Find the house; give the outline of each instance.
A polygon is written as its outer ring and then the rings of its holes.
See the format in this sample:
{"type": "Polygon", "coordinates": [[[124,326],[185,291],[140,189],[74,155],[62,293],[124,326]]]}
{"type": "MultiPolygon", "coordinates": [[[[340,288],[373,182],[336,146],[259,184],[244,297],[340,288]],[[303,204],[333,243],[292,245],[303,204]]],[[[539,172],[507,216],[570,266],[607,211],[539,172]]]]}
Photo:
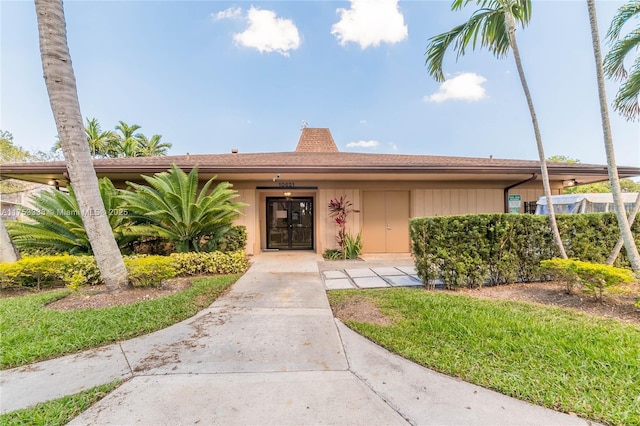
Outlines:
{"type": "MultiPolygon", "coordinates": [[[[538,161],[420,155],[376,154],[340,152],[328,128],[304,128],[294,152],[240,153],[235,149],[229,154],[189,155],[135,158],[95,159],[94,166],[98,177],[108,176],[117,186],[125,186],[127,181],[141,181],[140,174],[150,175],[167,170],[173,162],[187,172],[197,165],[202,182],[216,175],[219,180],[232,182],[239,195],[239,200],[248,204],[237,223],[246,226],[248,235],[247,253],[252,254],[265,250],[309,249],[320,253],[336,246],[336,226],[328,215],[328,203],[332,198],[344,195],[353,203],[353,211],[347,219],[347,230],[354,234],[361,233],[364,253],[406,253],[410,251],[408,221],[410,217],[518,211],[533,213],[536,201],[543,192],[538,161]]],[[[606,165],[548,163],[552,194],[560,194],[564,186],[602,181],[608,178],[606,165]]],[[[41,183],[53,182],[61,187],[67,184],[65,162],[5,164],[0,172],[1,178],[14,178],[41,183]]],[[[620,178],[640,175],[640,167],[619,167],[620,178]]]]}

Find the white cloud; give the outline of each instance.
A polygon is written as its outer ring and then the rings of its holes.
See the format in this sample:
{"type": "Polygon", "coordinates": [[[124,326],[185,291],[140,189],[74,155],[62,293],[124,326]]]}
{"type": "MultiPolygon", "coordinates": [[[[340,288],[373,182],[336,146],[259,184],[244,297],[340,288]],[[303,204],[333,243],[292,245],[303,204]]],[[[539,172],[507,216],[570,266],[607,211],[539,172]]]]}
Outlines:
{"type": "Polygon", "coordinates": [[[389,142],[388,145],[392,151],[398,151],[398,147],[396,143],[392,142],[389,142]]]}
{"type": "Polygon", "coordinates": [[[365,119],[363,119],[359,121],[359,123],[365,125],[363,124],[367,124],[367,120],[365,119]]]}
{"type": "Polygon", "coordinates": [[[283,18],[278,18],[275,12],[268,10],[261,10],[251,7],[247,13],[248,28],[243,32],[234,35],[234,41],[241,45],[254,48],[261,52],[277,52],[285,56],[289,56],[289,51],[297,49],[300,45],[300,36],[297,28],[292,20],[283,18]]]}
{"type": "Polygon", "coordinates": [[[242,14],[242,9],[238,7],[234,8],[232,7],[221,11],[220,11],[216,13],[212,13],[211,15],[214,20],[218,20],[235,18],[239,18],[242,14]]]}
{"type": "Polygon", "coordinates": [[[351,0],[351,9],[338,8],[337,12],[340,16],[340,21],[332,26],[331,33],[336,36],[343,47],[349,42],[359,43],[361,50],[371,46],[377,47],[383,42],[396,43],[406,39],[408,35],[407,27],[404,23],[404,18],[398,7],[398,0],[351,0]]]}
{"type": "Polygon", "coordinates": [[[375,148],[379,146],[379,142],[374,140],[372,140],[366,141],[362,140],[360,141],[354,142],[350,142],[345,146],[348,148],[375,148]]]}
{"type": "Polygon", "coordinates": [[[475,73],[461,73],[441,84],[438,92],[423,98],[425,102],[435,102],[437,103],[449,100],[463,100],[469,102],[474,102],[486,98],[485,88],[481,86],[487,79],[475,73]]]}

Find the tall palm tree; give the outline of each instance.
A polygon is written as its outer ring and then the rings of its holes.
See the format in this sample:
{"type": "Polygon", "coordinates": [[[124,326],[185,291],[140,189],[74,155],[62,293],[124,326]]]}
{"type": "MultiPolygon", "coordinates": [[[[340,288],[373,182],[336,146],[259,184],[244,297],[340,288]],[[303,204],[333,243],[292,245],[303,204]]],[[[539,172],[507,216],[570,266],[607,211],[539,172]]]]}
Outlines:
{"type": "Polygon", "coordinates": [[[604,72],[608,77],[623,81],[613,103],[614,109],[623,115],[628,120],[634,120],[640,118],[640,106],[639,102],[640,86],[640,56],[636,57],[634,63],[628,72],[624,65],[625,59],[630,52],[637,51],[640,46],[640,24],[624,37],[620,38],[621,29],[633,18],[640,18],[640,1],[633,0],[619,8],[610,25],[606,38],[612,45],[611,51],[606,56],[604,62],[604,72]]]}
{"type": "MultiPolygon", "coordinates": [[[[521,83],[526,99],[530,113],[539,156],[544,192],[548,205],[552,207],[550,184],[542,140],[537,118],[530,91],[526,79],[515,34],[516,21],[524,28],[531,18],[531,0],[453,0],[452,10],[459,10],[473,1],[480,7],[465,23],[455,27],[449,31],[431,38],[426,53],[426,63],[429,73],[438,81],[445,81],[442,65],[445,53],[452,45],[458,56],[463,55],[470,44],[473,50],[479,42],[480,47],[485,47],[498,58],[506,56],[509,50],[512,50],[521,83]]],[[[550,224],[555,242],[562,258],[567,257],[557,225],[554,209],[550,207],[549,212],[550,224]]]]}
{"type": "Polygon", "coordinates": [[[172,144],[167,142],[161,142],[162,135],[153,135],[149,140],[145,135],[141,134],[137,137],[138,143],[138,156],[164,156],[167,154],[167,150],[171,148],[172,144]]]}
{"type": "Polygon", "coordinates": [[[122,257],[115,240],[104,209],[98,186],[98,181],[92,162],[90,150],[86,138],[77,93],[77,88],[66,37],[66,25],[62,0],[35,0],[39,35],[39,40],[44,77],[70,179],[75,190],[82,218],[101,276],[109,291],[114,292],[120,291],[128,286],[127,272],[122,257]]]}
{"type": "Polygon", "coordinates": [[[138,153],[139,148],[138,143],[138,138],[142,135],[135,132],[141,128],[141,126],[134,124],[130,126],[121,120],[119,123],[115,128],[116,131],[121,133],[116,133],[116,143],[117,149],[112,154],[113,157],[134,157],[139,156],[138,153]]]}
{"type": "Polygon", "coordinates": [[[626,214],[621,194],[621,190],[613,144],[613,140],[607,104],[604,72],[597,21],[597,17],[594,0],[587,0],[587,5],[590,21],[593,49],[596,69],[597,81],[605,149],[607,160],[609,180],[611,185],[614,207],[621,236],[623,240],[631,266],[634,272],[640,272],[640,256],[634,240],[626,214]]]}
{"type": "Polygon", "coordinates": [[[4,221],[0,220],[0,262],[14,262],[20,259],[20,255],[15,246],[9,235],[5,226],[4,221]]]}
{"type": "Polygon", "coordinates": [[[90,119],[86,118],[85,133],[90,147],[91,153],[93,157],[108,157],[111,150],[111,146],[114,142],[115,136],[113,132],[108,130],[103,132],[97,119],[95,118],[90,119]]]}

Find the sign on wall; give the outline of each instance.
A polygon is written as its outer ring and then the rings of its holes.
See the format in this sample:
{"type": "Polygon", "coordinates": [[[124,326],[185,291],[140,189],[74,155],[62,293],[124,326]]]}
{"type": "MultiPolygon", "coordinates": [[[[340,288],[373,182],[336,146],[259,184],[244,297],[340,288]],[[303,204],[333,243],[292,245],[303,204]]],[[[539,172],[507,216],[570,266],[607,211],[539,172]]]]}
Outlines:
{"type": "Polygon", "coordinates": [[[511,194],[513,195],[508,195],[508,203],[509,213],[518,213],[520,212],[521,204],[521,195],[519,194],[511,194]]]}

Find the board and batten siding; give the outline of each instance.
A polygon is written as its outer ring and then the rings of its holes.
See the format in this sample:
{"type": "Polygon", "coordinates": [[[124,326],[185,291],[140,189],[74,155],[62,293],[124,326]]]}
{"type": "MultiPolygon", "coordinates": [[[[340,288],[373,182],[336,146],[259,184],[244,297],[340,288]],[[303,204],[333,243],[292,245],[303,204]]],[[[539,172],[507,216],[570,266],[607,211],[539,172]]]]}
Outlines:
{"type": "Polygon", "coordinates": [[[433,216],[443,216],[463,214],[486,213],[497,213],[503,211],[503,189],[457,189],[454,188],[450,189],[417,189],[412,192],[412,217],[433,216]]]}
{"type": "Polygon", "coordinates": [[[242,208],[242,214],[234,221],[234,225],[246,226],[247,238],[246,253],[249,255],[253,255],[257,249],[259,252],[259,242],[257,239],[259,235],[259,224],[257,216],[257,211],[258,201],[256,198],[256,189],[236,189],[239,196],[232,201],[237,202],[242,202],[248,204],[242,208]]]}
{"type": "Polygon", "coordinates": [[[315,202],[315,214],[314,219],[316,222],[316,252],[321,253],[327,249],[333,249],[337,248],[337,243],[336,239],[338,228],[333,218],[329,218],[328,204],[331,199],[346,196],[346,199],[352,203],[352,211],[347,218],[347,223],[346,230],[353,235],[357,235],[361,230],[361,223],[360,212],[361,208],[360,189],[344,189],[328,188],[326,189],[319,189],[315,202]]]}

